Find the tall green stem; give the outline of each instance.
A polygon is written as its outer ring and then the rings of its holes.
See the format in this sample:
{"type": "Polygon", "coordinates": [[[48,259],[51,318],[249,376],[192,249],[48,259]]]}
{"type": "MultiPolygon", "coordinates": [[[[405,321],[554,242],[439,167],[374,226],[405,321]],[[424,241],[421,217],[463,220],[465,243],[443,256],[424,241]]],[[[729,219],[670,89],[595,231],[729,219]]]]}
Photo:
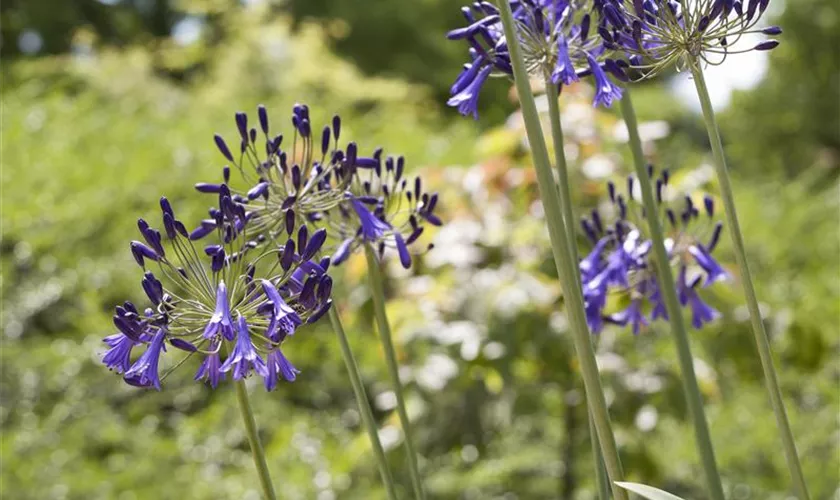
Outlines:
{"type": "Polygon", "coordinates": [[[396,490],[384,450],[379,439],[378,429],[372,413],[361,376],[338,313],[334,305],[329,312],[330,321],[338,339],[345,365],[350,376],[350,380],[364,424],[368,433],[370,442],[376,456],[381,477],[389,499],[397,500],[396,490]]]}
{"type": "Polygon", "coordinates": [[[752,327],[764,375],[765,383],[768,391],[780,434],[789,471],[796,491],[801,500],[806,500],[810,498],[804,478],[793,435],[789,423],[775,369],[770,345],[762,318],[748,262],[743,238],[739,222],[721,139],[715,116],[702,70],[698,61],[694,61],[690,66],[703,113],[706,127],[713,153],[717,175],[729,230],[751,319],[752,327]]]}
{"type": "MultiPolygon", "coordinates": [[[[555,154],[555,161],[558,174],[559,192],[565,224],[566,235],[572,262],[579,262],[576,240],[576,220],[573,208],[567,161],[564,148],[564,137],[559,106],[559,94],[558,87],[551,80],[550,75],[545,74],[544,83],[549,106],[549,115],[551,126],[551,132],[555,154]]],[[[605,500],[609,499],[609,481],[607,477],[597,435],[592,417],[587,404],[587,409],[593,452],[593,459],[598,481],[600,499],[605,500]]],[[[574,272],[576,287],[580,288],[580,273],[574,272]]]]}
{"type": "Polygon", "coordinates": [[[365,250],[370,289],[380,338],[386,360],[388,371],[396,397],[398,414],[403,431],[410,474],[415,497],[419,500],[426,499],[418,467],[416,454],[411,434],[411,427],[404,401],[402,387],[399,377],[399,369],[386,311],[383,281],[380,265],[373,249],[369,244],[365,244],[365,250]]]}
{"type": "Polygon", "coordinates": [[[259,438],[255,419],[250,404],[244,379],[234,383],[236,390],[238,404],[245,427],[253,458],[259,477],[265,500],[276,500],[275,494],[265,458],[264,451],[259,438]]]}
{"type": "Polygon", "coordinates": [[[594,466],[598,492],[598,500],[609,500],[610,496],[610,485],[609,478],[606,472],[594,423],[591,413],[588,413],[588,418],[594,466]]]}
{"type": "Polygon", "coordinates": [[[582,294],[576,278],[578,263],[573,260],[569,249],[558,190],[555,184],[538,114],[529,82],[509,2],[501,0],[499,8],[514,70],[514,79],[520,100],[528,138],[531,146],[555,263],[565,298],[575,347],[580,364],[586,392],[608,473],[610,477],[614,497],[619,500],[627,500],[627,492],[613,483],[622,480],[623,472],[615,440],[586,321],[582,294]]]}
{"type": "Polygon", "coordinates": [[[704,410],[702,398],[696,377],[689,339],[676,292],[675,283],[670,266],[670,260],[664,242],[664,235],[658,215],[659,214],[650,177],[647,170],[638,129],[638,125],[631,99],[629,89],[625,89],[621,104],[621,111],[627,126],[636,174],[640,182],[643,203],[653,246],[659,288],[663,296],[677,352],[682,375],[684,392],[694,428],[696,447],[701,457],[710,497],[715,500],[724,500],[724,495],[704,410]]]}

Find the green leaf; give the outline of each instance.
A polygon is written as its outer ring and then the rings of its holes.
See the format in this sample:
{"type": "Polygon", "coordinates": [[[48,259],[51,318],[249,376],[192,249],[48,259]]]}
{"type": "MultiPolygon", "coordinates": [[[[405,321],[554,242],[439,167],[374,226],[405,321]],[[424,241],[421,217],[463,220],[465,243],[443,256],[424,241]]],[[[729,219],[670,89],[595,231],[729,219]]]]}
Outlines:
{"type": "Polygon", "coordinates": [[[616,482],[615,484],[627,490],[643,497],[648,500],[685,500],[672,494],[656,488],[642,484],[627,482],[616,482]]]}

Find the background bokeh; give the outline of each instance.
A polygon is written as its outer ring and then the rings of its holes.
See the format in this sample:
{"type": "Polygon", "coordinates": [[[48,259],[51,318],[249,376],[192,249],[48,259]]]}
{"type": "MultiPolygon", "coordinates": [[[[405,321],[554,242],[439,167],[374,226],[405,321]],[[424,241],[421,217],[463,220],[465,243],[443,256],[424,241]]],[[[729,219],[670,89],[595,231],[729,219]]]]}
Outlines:
{"type": "MultiPolygon", "coordinates": [[[[452,1],[334,0],[6,0],[0,7],[2,34],[2,337],[0,387],[0,496],[11,499],[187,499],[258,498],[257,481],[229,383],[214,391],[192,381],[193,365],[173,373],[160,393],[129,387],[98,363],[114,305],[128,299],[142,302],[141,273],[127,251],[137,217],[156,217],[157,198],[166,194],[187,221],[198,221],[207,201],[191,189],[194,182],[218,177],[223,160],[213,146],[212,133],[236,134],[232,113],[266,103],[276,124],[285,124],[292,103],[308,102],[316,124],[341,112],[346,136],[371,151],[377,144],[407,156],[409,165],[439,191],[447,225],[425,240],[436,244],[410,273],[389,267],[389,304],[423,468],[432,499],[587,499],[595,496],[585,408],[516,102],[508,81],[493,81],[482,96],[482,121],[467,120],[442,104],[463,60],[463,46],[445,41],[444,33],[462,22],[452,1]]],[[[785,30],[782,46],[750,67],[745,88],[720,95],[721,121],[753,268],[805,471],[815,499],[839,498],[838,415],[840,284],[838,177],[840,162],[840,4],[833,0],[774,1],[770,14],[785,30]]],[[[385,497],[333,335],[325,324],[296,335],[286,352],[303,374],[268,395],[255,383],[252,396],[276,486],[282,499],[368,499],[385,497]]],[[[736,500],[789,498],[784,462],[758,364],[730,248],[725,238],[720,256],[735,280],[712,287],[710,300],[725,316],[692,337],[697,368],[728,496],[736,500]]],[[[680,388],[675,354],[667,330],[659,324],[635,337],[627,331],[607,329],[598,340],[598,356],[628,478],[696,499],[703,498],[699,468],[680,388]]],[[[648,155],[657,166],[671,168],[680,191],[716,190],[705,133],[693,100],[681,97],[679,76],[668,75],[635,90],[648,155]]],[[[620,122],[614,112],[590,107],[591,89],[583,82],[564,90],[562,105],[579,211],[591,209],[604,199],[603,181],[631,171],[620,122]]],[[[392,465],[403,488],[408,487],[401,437],[376,336],[361,258],[345,265],[334,297],[349,329],[392,465]]],[[[737,72],[744,55],[710,76],[711,84],[737,72]]]]}

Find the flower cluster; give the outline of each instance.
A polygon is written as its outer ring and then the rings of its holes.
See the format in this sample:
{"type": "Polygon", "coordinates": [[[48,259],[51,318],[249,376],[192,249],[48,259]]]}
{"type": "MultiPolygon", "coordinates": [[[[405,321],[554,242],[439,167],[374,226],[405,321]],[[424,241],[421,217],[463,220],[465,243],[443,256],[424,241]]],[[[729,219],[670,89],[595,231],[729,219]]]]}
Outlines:
{"type": "Polygon", "coordinates": [[[733,50],[733,46],[746,34],[780,35],[782,31],[776,26],[757,28],[758,21],[769,4],[769,0],[699,0],[688,2],[672,0],[595,0],[596,9],[601,13],[601,23],[598,31],[608,49],[620,51],[626,53],[632,66],[642,70],[645,76],[653,76],[663,69],[673,65],[684,66],[697,59],[715,65],[722,63],[727,55],[755,50],[771,50],[780,44],[777,40],[766,40],[746,49],[733,50]]]}
{"type": "Polygon", "coordinates": [[[316,260],[327,235],[322,230],[309,237],[303,226],[294,239],[291,234],[283,246],[274,246],[261,235],[251,238],[248,232],[252,214],[235,201],[226,184],[219,187],[219,209],[212,209],[212,223],[204,222],[191,233],[176,217],[166,197],[161,199],[163,234],[140,218],[138,225],[143,241],[131,241],[130,249],[137,263],[145,270],[141,285],[152,306],[141,312],[131,301],[115,308],[114,323],[119,332],[103,339],[110,348],[102,359],[106,366],[122,375],[129,384],[160,389],[159,361],[168,344],[187,353],[186,358],[198,353],[203,358],[194,379],[206,379],[213,388],[231,371],[233,380],[243,379],[253,371],[263,378],[267,390],[273,390],[280,376],[292,382],[298,372],[281,351],[281,345],[300,325],[317,321],[331,306],[332,279],[326,274],[330,259],[316,260]],[[132,351],[140,346],[146,349],[135,361],[131,361],[132,351]],[[211,240],[202,248],[196,248],[195,239],[211,240]],[[149,269],[153,262],[158,274],[149,269]]]}
{"type": "Polygon", "coordinates": [[[370,157],[360,157],[355,142],[340,148],[341,120],[336,115],[320,134],[320,150],[313,139],[308,106],[295,104],[292,113],[293,134],[288,148],[283,148],[283,135],[270,135],[268,115],[263,105],[258,108],[258,122],[264,138],[264,147],[257,148],[258,128],[249,126],[245,112],[234,115],[241,145],[236,156],[222,137],[215,135],[216,147],[241,175],[246,187],[241,190],[231,187],[231,166],[223,167],[223,183],[197,183],[197,191],[217,195],[219,206],[208,209],[209,216],[190,232],[176,217],[167,199],[161,199],[163,234],[142,219],[137,223],[143,240],[130,243],[135,260],[145,271],[141,286],[152,305],[141,313],[131,301],[117,307],[113,321],[120,332],[103,339],[109,347],[102,362],[132,385],[160,388],[159,360],[167,345],[204,358],[194,378],[207,380],[214,389],[229,371],[236,381],[254,372],[264,378],[267,391],[273,389],[281,376],[291,382],[298,372],[281,351],[281,344],[303,324],[316,322],[331,306],[332,279],[326,274],[331,264],[339,264],[363,243],[376,246],[381,256],[386,247],[396,247],[403,266],[409,267],[412,260],[408,248],[423,232],[425,223],[442,224],[434,212],[439,196],[424,192],[419,177],[410,182],[404,175],[404,158],[382,158],[381,148],[370,157]],[[132,351],[145,346],[144,353],[132,362],[132,351]],[[334,250],[333,259],[321,255],[334,250]],[[153,263],[158,267],[155,272],[146,268],[153,263]],[[204,248],[195,247],[200,239],[204,248]]]}
{"type": "MultiPolygon", "coordinates": [[[[582,12],[577,3],[567,0],[511,0],[510,2],[528,73],[541,78],[549,77],[554,85],[569,85],[583,76],[593,75],[596,87],[595,104],[610,106],[613,101],[621,97],[621,89],[608,77],[607,72],[622,80],[626,79],[623,67],[627,63],[608,58],[603,41],[591,31],[591,15],[582,12]]],[[[513,76],[510,56],[500,20],[498,9],[489,2],[479,1],[461,10],[469,25],[449,32],[447,37],[452,40],[466,40],[470,46],[470,59],[450,89],[451,97],[447,104],[458,108],[461,114],[477,116],[477,103],[480,90],[490,75],[513,76]]]]}
{"type": "MultiPolygon", "coordinates": [[[[335,115],[330,126],[325,126],[321,135],[320,157],[313,149],[308,107],[300,104],[293,107],[292,122],[295,131],[290,152],[281,149],[282,135],[272,138],[268,133],[268,115],[263,107],[258,108],[259,120],[266,139],[264,160],[253,145],[258,132],[253,128],[248,130],[246,113],[236,113],[236,122],[241,138],[241,159],[236,163],[224,139],[216,135],[216,144],[223,155],[237,167],[248,188],[233,195],[236,202],[247,206],[254,220],[251,225],[254,231],[270,239],[299,225],[326,228],[334,245],[333,265],[338,265],[363,244],[375,245],[381,254],[389,247],[396,248],[403,267],[410,267],[412,260],[408,247],[422,235],[425,222],[438,226],[442,223],[434,213],[438,199],[438,194],[423,192],[421,178],[408,179],[404,174],[405,162],[403,157],[383,157],[382,148],[376,149],[370,157],[359,156],[358,146],[352,141],[343,148],[338,147],[342,120],[335,115]],[[249,158],[251,168],[243,168],[243,158],[249,158]]],[[[218,192],[220,184],[200,183],[196,187],[201,192],[218,192]]],[[[223,171],[225,182],[229,181],[230,170],[227,166],[223,171]]],[[[212,221],[204,221],[209,227],[212,221]]]]}
{"type": "MultiPolygon", "coordinates": [[[[608,227],[596,209],[582,221],[583,230],[594,246],[590,253],[579,263],[588,325],[594,333],[600,332],[606,322],[623,326],[630,325],[635,335],[653,320],[668,317],[651,253],[652,242],[642,234],[647,214],[633,197],[634,177],[629,177],[626,196],[618,193],[614,184],[608,183],[610,202],[617,214],[617,220],[608,227]],[[608,296],[614,293],[622,294],[630,302],[626,309],[612,314],[605,314],[608,296]]],[[[718,316],[717,312],[701,299],[699,290],[727,277],[727,273],[712,255],[720,236],[722,224],[713,222],[714,202],[708,195],[703,197],[702,213],[691,197],[685,196],[682,210],[676,211],[663,201],[670,177],[666,169],[656,181],[656,192],[661,212],[654,215],[664,219],[667,232],[665,243],[671,264],[677,268],[676,288],[681,305],[689,307],[692,315],[692,325],[698,329],[718,316]]]]}

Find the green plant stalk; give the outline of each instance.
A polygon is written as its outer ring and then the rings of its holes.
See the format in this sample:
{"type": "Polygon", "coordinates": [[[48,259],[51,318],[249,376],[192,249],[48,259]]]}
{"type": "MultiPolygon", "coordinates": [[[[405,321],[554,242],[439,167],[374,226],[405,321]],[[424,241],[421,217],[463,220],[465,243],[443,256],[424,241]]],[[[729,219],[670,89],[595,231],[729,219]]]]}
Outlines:
{"type": "Polygon", "coordinates": [[[239,409],[244,423],[253,458],[259,477],[265,500],[276,500],[275,494],[271,479],[266,462],[263,448],[259,438],[255,419],[251,408],[244,379],[235,382],[236,391],[239,409]]]}
{"type": "Polygon", "coordinates": [[[594,466],[595,470],[595,476],[597,484],[599,500],[609,500],[610,496],[610,482],[606,472],[594,423],[591,413],[588,412],[588,418],[594,466]]]}
{"type": "MultiPolygon", "coordinates": [[[[567,232],[564,224],[558,190],[555,184],[539,118],[522,55],[509,2],[499,1],[499,9],[513,64],[515,84],[520,98],[526,130],[531,147],[550,237],[553,255],[566,302],[575,347],[581,368],[586,393],[590,406],[607,470],[612,482],[622,480],[623,472],[615,440],[586,321],[581,291],[575,276],[578,264],[572,260],[566,236],[567,232]]],[[[614,499],[628,500],[627,493],[621,488],[611,483],[614,499]]]]}
{"type": "Polygon", "coordinates": [[[643,204],[652,241],[658,280],[665,304],[682,374],[683,389],[693,424],[696,446],[701,458],[710,498],[717,500],[724,500],[724,494],[717,466],[712,442],[704,410],[702,398],[695,372],[688,334],[686,329],[677,295],[668,255],[664,242],[664,233],[658,216],[659,212],[649,174],[647,170],[638,129],[638,125],[629,89],[625,89],[621,102],[621,111],[627,127],[634,165],[641,189],[643,204]]]}
{"type": "Polygon", "coordinates": [[[745,246],[738,219],[735,203],[719,130],[702,70],[697,60],[689,64],[700,101],[707,131],[711,145],[715,162],[715,167],[725,211],[726,218],[745,295],[766,385],[779,430],[789,471],[800,500],[806,500],[810,498],[787,415],[777,377],[770,345],[761,314],[746,254],[745,246]]]}
{"type": "Polygon", "coordinates": [[[383,280],[380,265],[371,244],[365,243],[365,250],[369,283],[380,339],[385,356],[389,375],[396,396],[398,414],[403,431],[414,496],[419,500],[425,499],[425,494],[419,472],[415,450],[411,434],[410,423],[403,396],[402,386],[399,377],[399,368],[393,343],[390,327],[387,316],[383,280]]]}
{"type": "Polygon", "coordinates": [[[334,305],[329,312],[330,321],[338,339],[345,365],[350,376],[350,382],[356,398],[359,409],[378,463],[379,471],[389,499],[397,500],[396,490],[384,450],[379,439],[378,429],[372,413],[360,373],[338,313],[334,305]]]}
{"type": "MultiPolygon", "coordinates": [[[[558,174],[559,192],[567,234],[566,235],[572,262],[579,262],[576,240],[576,220],[573,209],[567,162],[564,147],[564,137],[559,106],[559,93],[558,88],[551,80],[550,75],[545,74],[544,83],[549,106],[549,114],[556,166],[558,174]]],[[[599,499],[604,500],[609,500],[609,482],[606,473],[599,443],[593,420],[587,403],[587,410],[593,453],[593,457],[599,488],[599,499]]],[[[581,287],[579,272],[574,273],[577,288],[581,287]]]]}

